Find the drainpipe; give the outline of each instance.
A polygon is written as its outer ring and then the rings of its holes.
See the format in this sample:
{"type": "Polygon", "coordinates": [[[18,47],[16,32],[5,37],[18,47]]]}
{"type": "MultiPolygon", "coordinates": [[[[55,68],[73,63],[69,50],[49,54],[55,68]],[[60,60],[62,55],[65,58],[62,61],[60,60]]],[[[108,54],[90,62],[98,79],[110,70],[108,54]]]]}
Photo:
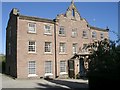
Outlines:
{"type": "Polygon", "coordinates": [[[57,53],[56,50],[57,52],[56,47],[56,27],[57,23],[56,25],[56,19],[54,19],[54,37],[55,49],[55,78],[59,77],[57,75],[57,53]]]}

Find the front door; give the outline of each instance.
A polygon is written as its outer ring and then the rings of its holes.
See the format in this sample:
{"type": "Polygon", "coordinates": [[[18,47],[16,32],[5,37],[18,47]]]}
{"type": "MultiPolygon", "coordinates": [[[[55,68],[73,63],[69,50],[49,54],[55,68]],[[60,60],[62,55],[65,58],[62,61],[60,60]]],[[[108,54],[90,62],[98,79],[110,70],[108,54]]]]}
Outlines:
{"type": "Polygon", "coordinates": [[[74,60],[68,60],[68,74],[70,78],[75,78],[74,67],[74,60]]]}
{"type": "Polygon", "coordinates": [[[82,58],[80,58],[80,77],[84,77],[85,73],[84,64],[84,59],[82,58]]]}

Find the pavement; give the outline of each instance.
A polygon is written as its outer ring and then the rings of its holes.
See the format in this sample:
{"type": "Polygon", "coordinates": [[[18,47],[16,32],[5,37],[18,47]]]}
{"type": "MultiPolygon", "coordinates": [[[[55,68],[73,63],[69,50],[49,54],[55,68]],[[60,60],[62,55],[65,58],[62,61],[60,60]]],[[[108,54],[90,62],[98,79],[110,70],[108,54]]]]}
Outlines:
{"type": "Polygon", "coordinates": [[[29,79],[13,79],[10,77],[6,75],[3,75],[2,73],[2,87],[3,89],[1,90],[8,90],[8,88],[12,90],[19,88],[23,89],[22,88],[26,89],[30,88],[29,89],[30,90],[31,87],[32,90],[35,89],[35,90],[37,89],[41,90],[45,89],[49,89],[50,90],[51,87],[51,90],[53,90],[53,88],[57,88],[57,90],[60,89],[60,90],[63,89],[73,89],[71,90],[77,89],[84,90],[88,90],[88,80],[80,79],[57,79],[51,80],[39,79],[35,80],[31,79],[33,80],[29,79]]]}

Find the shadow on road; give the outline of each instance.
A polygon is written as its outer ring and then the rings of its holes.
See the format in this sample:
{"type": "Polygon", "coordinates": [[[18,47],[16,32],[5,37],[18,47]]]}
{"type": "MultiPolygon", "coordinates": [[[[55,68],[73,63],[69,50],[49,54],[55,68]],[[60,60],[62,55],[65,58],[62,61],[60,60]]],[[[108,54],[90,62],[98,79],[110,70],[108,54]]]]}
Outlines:
{"type": "MultiPolygon", "coordinates": [[[[60,88],[3,88],[0,90],[66,90],[68,89],[60,88]]],[[[69,88],[68,90],[70,90],[69,88]]],[[[80,88],[80,90],[81,90],[81,89],[80,88]]]]}
{"type": "MultiPolygon", "coordinates": [[[[44,89],[46,89],[52,90],[57,88],[57,90],[59,89],[62,90],[60,89],[64,90],[68,89],[68,90],[72,89],[73,90],[90,90],[88,88],[88,84],[83,82],[75,82],[71,81],[59,80],[46,80],[49,82],[55,84],[55,86],[47,85],[39,83],[36,83],[40,86],[46,87],[44,88],[43,87],[42,90],[44,89]]],[[[40,89],[41,90],[41,89],[42,88],[38,88],[36,89],[40,89]]]]}
{"type": "MultiPolygon", "coordinates": [[[[43,88],[36,87],[37,90],[67,90],[67,88],[65,88],[58,86],[54,85],[56,86],[46,84],[45,86],[45,84],[37,83],[40,87],[43,86],[41,87],[45,87],[43,88]]],[[[69,89],[68,88],[68,90],[69,90],[69,89]]]]}

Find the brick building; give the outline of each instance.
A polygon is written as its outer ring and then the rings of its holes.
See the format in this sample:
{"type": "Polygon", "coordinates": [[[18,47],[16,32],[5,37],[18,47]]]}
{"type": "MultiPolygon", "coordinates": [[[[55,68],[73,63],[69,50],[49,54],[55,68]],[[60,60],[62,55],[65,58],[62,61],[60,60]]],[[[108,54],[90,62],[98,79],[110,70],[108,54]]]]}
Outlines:
{"type": "MultiPolygon", "coordinates": [[[[87,44],[91,43],[95,40],[101,40],[105,38],[108,38],[108,29],[103,29],[89,25],[89,24],[85,19],[81,17],[75,6],[73,0],[65,13],[66,14],[63,14],[57,15],[55,19],[53,20],[48,19],[29,16],[21,15],[18,9],[14,8],[11,10],[10,15],[8,23],[6,30],[6,73],[16,78],[32,78],[30,77],[40,78],[49,77],[54,78],[58,77],[59,78],[65,78],[69,77],[74,78],[78,74],[83,74],[79,71],[85,67],[81,67],[81,62],[78,57],[74,60],[72,60],[72,57],[77,53],[86,55],[90,53],[89,51],[83,49],[87,44]]],[[[86,64],[88,64],[87,61],[86,64]]]]}

